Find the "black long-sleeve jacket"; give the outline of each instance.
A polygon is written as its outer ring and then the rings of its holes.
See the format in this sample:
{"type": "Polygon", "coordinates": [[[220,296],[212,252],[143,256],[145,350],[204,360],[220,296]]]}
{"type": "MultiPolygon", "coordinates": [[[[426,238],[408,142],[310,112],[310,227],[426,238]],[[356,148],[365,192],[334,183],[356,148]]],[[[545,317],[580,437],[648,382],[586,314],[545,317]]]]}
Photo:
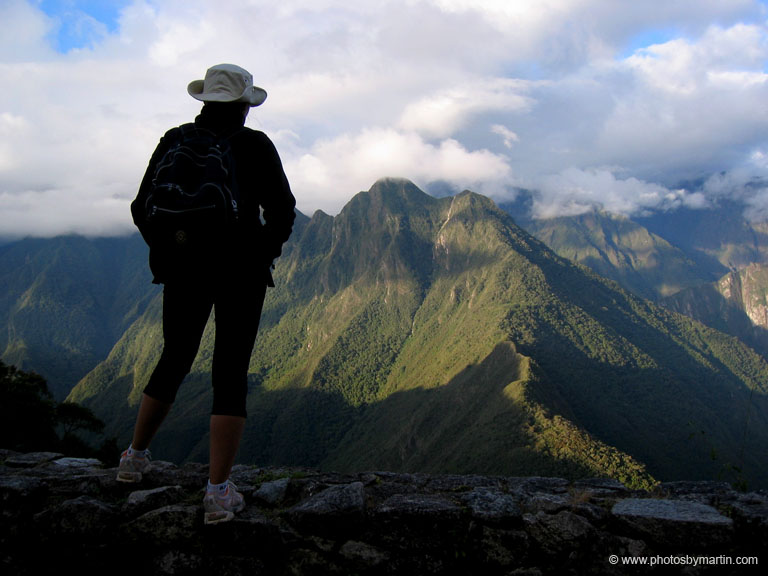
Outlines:
{"type": "MultiPolygon", "coordinates": [[[[244,127],[241,113],[236,108],[205,105],[194,125],[213,131],[219,135],[230,135],[229,140],[233,155],[239,194],[239,220],[240,240],[226,260],[228,265],[263,271],[268,284],[272,286],[270,268],[274,260],[281,255],[283,243],[290,237],[295,217],[295,199],[292,193],[277,151],[270,139],[262,132],[244,127]]],[[[161,139],[152,156],[131,209],[134,222],[145,239],[149,242],[145,224],[145,203],[150,190],[156,166],[178,136],[180,128],[176,127],[168,131],[161,139]]],[[[161,256],[152,253],[152,248],[150,243],[150,266],[157,283],[166,282],[162,270],[167,269],[166,263],[157,261],[161,256]]]]}

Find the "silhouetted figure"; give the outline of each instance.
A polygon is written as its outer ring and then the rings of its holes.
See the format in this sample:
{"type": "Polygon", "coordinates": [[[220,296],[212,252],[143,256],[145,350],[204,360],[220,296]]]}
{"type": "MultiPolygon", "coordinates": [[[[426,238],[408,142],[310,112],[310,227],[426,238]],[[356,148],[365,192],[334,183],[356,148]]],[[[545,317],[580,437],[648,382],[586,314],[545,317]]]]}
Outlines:
{"type": "MultiPolygon", "coordinates": [[[[213,401],[210,422],[210,477],[204,501],[206,523],[230,520],[245,504],[229,478],[245,425],[248,366],[256,337],[267,286],[272,286],[271,267],[292,231],[295,203],[277,151],[268,137],[262,132],[243,127],[250,108],[265,102],[267,92],[253,85],[251,74],[238,66],[223,64],[209,68],[204,79],[191,82],[187,89],[191,96],[205,103],[194,123],[169,130],[160,141],[150,161],[136,198],[131,206],[134,221],[150,247],[150,267],[157,283],[163,283],[163,325],[164,345],[162,355],[144,391],[130,447],[122,454],[117,480],[136,483],[151,467],[148,448],[175,399],[178,388],[191,369],[211,310],[215,310],[215,344],[212,365],[213,401]],[[221,243],[197,247],[201,255],[186,259],[159,246],[155,216],[158,209],[148,210],[156,190],[157,163],[190,132],[207,136],[214,134],[230,147],[237,193],[236,222],[226,226],[228,235],[221,243]]],[[[174,237],[181,248],[193,244],[181,229],[174,237]]]]}

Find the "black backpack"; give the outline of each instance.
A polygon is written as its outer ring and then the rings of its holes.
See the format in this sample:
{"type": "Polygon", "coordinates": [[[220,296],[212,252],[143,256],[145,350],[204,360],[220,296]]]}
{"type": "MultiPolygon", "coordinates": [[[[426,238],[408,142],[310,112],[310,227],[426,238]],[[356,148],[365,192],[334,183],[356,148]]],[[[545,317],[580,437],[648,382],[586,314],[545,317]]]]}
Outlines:
{"type": "Polygon", "coordinates": [[[156,165],[151,188],[145,202],[145,223],[148,243],[153,254],[152,260],[164,269],[155,271],[163,275],[194,265],[203,264],[202,258],[216,257],[234,237],[239,217],[239,198],[231,149],[227,139],[190,123],[179,127],[180,135],[156,165]]]}

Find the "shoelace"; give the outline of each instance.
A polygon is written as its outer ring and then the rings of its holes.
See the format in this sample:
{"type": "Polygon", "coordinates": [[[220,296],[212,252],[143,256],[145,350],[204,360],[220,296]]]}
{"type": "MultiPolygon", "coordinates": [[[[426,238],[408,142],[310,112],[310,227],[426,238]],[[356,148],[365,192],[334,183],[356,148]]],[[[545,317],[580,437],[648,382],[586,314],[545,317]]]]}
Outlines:
{"type": "Polygon", "coordinates": [[[227,486],[223,494],[220,494],[216,491],[205,491],[210,495],[211,495],[217,500],[223,501],[233,499],[237,497],[232,494],[237,492],[237,487],[232,481],[228,481],[227,486]]]}
{"type": "Polygon", "coordinates": [[[145,451],[143,456],[139,456],[136,454],[129,454],[128,450],[126,450],[122,453],[121,458],[128,458],[142,460],[147,459],[151,459],[151,453],[148,449],[145,451]]]}

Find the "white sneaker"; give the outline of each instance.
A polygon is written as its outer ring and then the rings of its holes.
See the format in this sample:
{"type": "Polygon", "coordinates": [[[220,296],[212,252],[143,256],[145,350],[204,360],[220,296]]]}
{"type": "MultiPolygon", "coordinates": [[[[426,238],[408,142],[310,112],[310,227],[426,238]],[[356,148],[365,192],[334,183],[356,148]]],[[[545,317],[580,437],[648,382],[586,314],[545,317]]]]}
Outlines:
{"type": "Polygon", "coordinates": [[[128,483],[136,483],[141,481],[143,475],[151,470],[150,452],[147,450],[144,457],[139,457],[135,455],[129,455],[128,450],[122,453],[120,460],[116,481],[128,483]]]}
{"type": "Polygon", "coordinates": [[[237,491],[235,484],[229,480],[227,488],[223,495],[207,490],[203,500],[203,504],[205,512],[204,522],[206,525],[227,522],[233,519],[236,513],[244,509],[245,503],[243,495],[237,491]]]}

